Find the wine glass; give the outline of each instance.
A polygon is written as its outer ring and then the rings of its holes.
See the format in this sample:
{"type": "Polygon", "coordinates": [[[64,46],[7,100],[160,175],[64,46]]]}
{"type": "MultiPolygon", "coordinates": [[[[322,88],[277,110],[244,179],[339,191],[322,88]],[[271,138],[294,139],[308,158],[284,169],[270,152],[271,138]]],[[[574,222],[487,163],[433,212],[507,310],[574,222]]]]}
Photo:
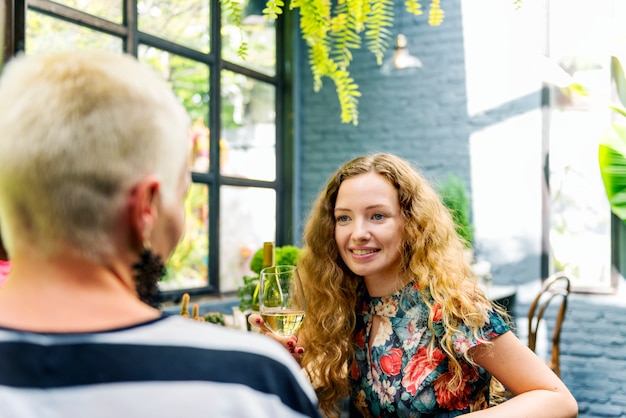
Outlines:
{"type": "Polygon", "coordinates": [[[305,313],[305,299],[299,274],[296,266],[286,265],[278,265],[263,269],[260,274],[259,289],[259,312],[268,328],[274,333],[281,336],[288,336],[297,332],[301,326],[305,313]]]}

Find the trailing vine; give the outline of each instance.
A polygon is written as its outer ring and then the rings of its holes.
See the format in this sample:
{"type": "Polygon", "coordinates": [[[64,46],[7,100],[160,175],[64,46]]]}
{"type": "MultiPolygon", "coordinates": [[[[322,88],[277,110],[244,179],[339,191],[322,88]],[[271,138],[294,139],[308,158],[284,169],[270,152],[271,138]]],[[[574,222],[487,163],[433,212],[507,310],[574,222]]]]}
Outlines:
{"type": "MultiPolygon", "coordinates": [[[[224,13],[230,15],[234,26],[238,28],[241,34],[241,38],[244,39],[243,34],[243,26],[242,22],[243,14],[243,10],[242,3],[236,0],[220,0],[224,13]]],[[[247,42],[243,41],[239,45],[236,53],[240,58],[245,59],[247,56],[248,51],[248,47],[247,42]]],[[[280,2],[284,5],[281,0],[275,0],[280,2]]],[[[271,16],[268,11],[267,17],[269,15],[271,16]]],[[[265,9],[264,12],[265,15],[265,9]]]]}
{"type": "Polygon", "coordinates": [[[263,14],[269,19],[277,19],[278,15],[282,14],[283,10],[284,2],[281,0],[268,0],[266,4],[266,8],[263,10],[263,14]]]}
{"type": "Polygon", "coordinates": [[[370,0],[371,7],[368,14],[368,19],[365,24],[366,28],[365,34],[368,50],[375,56],[378,65],[382,64],[384,54],[388,47],[392,34],[388,28],[392,27],[394,18],[393,12],[394,4],[393,0],[370,0]]]}
{"type": "Polygon", "coordinates": [[[430,26],[436,26],[440,25],[443,21],[444,16],[444,12],[440,6],[440,0],[432,0],[431,5],[429,12],[429,17],[428,21],[430,26]]]}
{"type": "MultiPolygon", "coordinates": [[[[384,54],[390,44],[394,19],[394,0],[291,0],[288,6],[290,10],[299,9],[301,34],[309,49],[309,64],[312,72],[314,92],[318,92],[322,88],[324,76],[328,78],[335,84],[340,106],[342,123],[358,124],[358,109],[359,87],[349,73],[349,67],[353,57],[353,51],[360,49],[364,38],[366,47],[375,57],[378,64],[382,64],[384,54]]],[[[441,7],[441,0],[429,0],[428,24],[432,26],[441,25],[444,19],[444,11],[441,7]]],[[[276,19],[284,12],[285,3],[281,0],[267,0],[263,14],[268,21],[276,19]]],[[[241,28],[242,5],[237,0],[220,0],[226,11],[232,14],[234,24],[241,28]]],[[[417,16],[423,14],[422,0],[405,0],[404,5],[407,12],[417,16]]],[[[247,52],[247,47],[243,41],[238,53],[243,57],[247,52]]],[[[513,0],[514,4],[519,7],[522,0],[513,0]]]]}

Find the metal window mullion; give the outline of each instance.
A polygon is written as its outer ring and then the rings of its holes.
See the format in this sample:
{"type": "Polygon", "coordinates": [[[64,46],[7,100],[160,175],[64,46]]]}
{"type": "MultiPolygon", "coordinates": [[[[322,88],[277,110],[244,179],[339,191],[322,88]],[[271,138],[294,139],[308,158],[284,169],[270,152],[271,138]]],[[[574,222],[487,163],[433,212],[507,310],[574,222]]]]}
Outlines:
{"type": "Polygon", "coordinates": [[[138,58],[138,21],[137,0],[123,0],[124,13],[123,22],[126,27],[126,36],[124,44],[125,52],[138,58]]]}
{"type": "MultiPolygon", "coordinates": [[[[25,0],[6,0],[4,5],[5,9],[4,23],[4,38],[3,53],[2,57],[5,64],[16,54],[25,50],[26,9],[27,7],[25,0]]],[[[0,63],[1,68],[3,63],[0,63]]]]}
{"type": "MultiPolygon", "coordinates": [[[[29,9],[55,18],[61,20],[88,28],[100,32],[119,37],[127,36],[127,29],[125,22],[121,25],[99,17],[94,16],[74,8],[46,0],[28,0],[27,5],[29,9]]],[[[133,3],[135,0],[125,0],[129,3],[133,3]]],[[[128,7],[125,7],[124,11],[127,12],[128,7]]]]}
{"type": "Polygon", "coordinates": [[[210,0],[211,19],[210,26],[211,38],[210,51],[215,59],[210,68],[209,82],[210,90],[209,94],[211,98],[209,110],[210,145],[210,171],[213,175],[214,182],[209,188],[209,253],[208,284],[214,288],[216,293],[220,294],[220,234],[219,230],[221,178],[220,167],[220,153],[219,140],[221,133],[221,71],[222,67],[221,46],[221,5],[219,0],[210,0]]]}
{"type": "Polygon", "coordinates": [[[222,59],[221,68],[240,74],[250,78],[270,84],[276,86],[278,81],[277,80],[277,76],[273,76],[262,73],[253,69],[242,66],[222,59]]]}
{"type": "Polygon", "coordinates": [[[285,225],[291,225],[291,220],[289,207],[292,194],[291,189],[293,173],[289,170],[292,166],[285,164],[287,159],[292,155],[290,147],[286,140],[284,124],[285,116],[285,110],[284,106],[285,102],[284,94],[285,76],[286,74],[284,62],[284,42],[280,41],[284,36],[284,28],[283,19],[277,19],[276,24],[275,48],[276,55],[275,116],[276,114],[275,124],[276,164],[276,205],[276,241],[279,246],[288,244],[286,235],[286,231],[290,231],[292,228],[285,225]]]}
{"type": "Polygon", "coordinates": [[[137,36],[139,43],[165,51],[169,53],[174,54],[187,59],[206,64],[210,64],[214,62],[213,56],[211,54],[207,54],[174,42],[153,35],[138,31],[137,36]]]}

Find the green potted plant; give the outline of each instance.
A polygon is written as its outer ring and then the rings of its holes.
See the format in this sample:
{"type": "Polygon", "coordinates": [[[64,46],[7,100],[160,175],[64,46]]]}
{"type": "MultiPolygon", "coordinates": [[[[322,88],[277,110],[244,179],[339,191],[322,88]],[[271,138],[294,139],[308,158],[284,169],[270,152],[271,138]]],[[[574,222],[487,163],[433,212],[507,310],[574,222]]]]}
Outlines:
{"type": "Polygon", "coordinates": [[[611,63],[613,76],[620,104],[609,106],[621,116],[612,123],[600,139],[598,154],[600,171],[611,210],[617,217],[626,223],[626,119],[622,118],[626,116],[626,80],[622,66],[618,57],[613,56],[611,63]]]}
{"type": "Polygon", "coordinates": [[[473,260],[473,253],[474,229],[470,219],[470,202],[469,193],[463,179],[453,174],[449,174],[444,180],[437,184],[437,190],[444,205],[449,211],[455,224],[457,234],[463,239],[466,248],[471,254],[473,260]]]}
{"type": "Polygon", "coordinates": [[[208,322],[213,323],[219,325],[226,326],[224,315],[220,312],[216,311],[209,311],[200,316],[200,306],[196,303],[193,303],[191,313],[189,312],[190,296],[188,293],[184,293],[181,302],[180,315],[184,317],[193,319],[202,322],[208,322]]]}
{"type": "MultiPolygon", "coordinates": [[[[253,310],[258,309],[258,299],[255,307],[255,293],[258,287],[260,271],[262,270],[263,258],[263,248],[261,247],[254,254],[250,262],[250,270],[256,275],[243,277],[243,285],[238,288],[238,296],[240,301],[239,308],[244,314],[248,314],[253,310]]],[[[300,250],[297,246],[287,245],[275,248],[275,265],[296,265],[300,250]]]]}

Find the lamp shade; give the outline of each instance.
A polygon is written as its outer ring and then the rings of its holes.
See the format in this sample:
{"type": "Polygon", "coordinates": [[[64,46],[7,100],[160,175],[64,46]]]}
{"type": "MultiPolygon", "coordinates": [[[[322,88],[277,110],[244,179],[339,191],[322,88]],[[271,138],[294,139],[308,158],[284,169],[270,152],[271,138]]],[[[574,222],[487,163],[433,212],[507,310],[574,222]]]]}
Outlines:
{"type": "Polygon", "coordinates": [[[405,35],[399,33],[396,38],[394,52],[383,64],[380,71],[384,74],[389,74],[407,69],[421,68],[423,65],[420,59],[413,55],[411,55],[408,49],[408,41],[405,35]]]}

